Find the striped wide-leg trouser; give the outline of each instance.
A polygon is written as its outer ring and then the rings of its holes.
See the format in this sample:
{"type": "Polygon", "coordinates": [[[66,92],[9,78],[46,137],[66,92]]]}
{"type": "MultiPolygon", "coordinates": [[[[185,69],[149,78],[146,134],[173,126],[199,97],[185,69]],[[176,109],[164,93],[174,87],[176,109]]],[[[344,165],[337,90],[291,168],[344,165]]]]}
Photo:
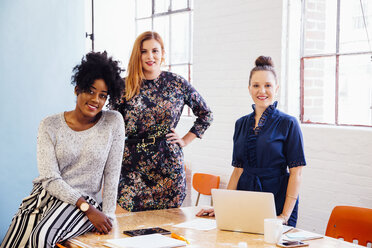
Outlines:
{"type": "MultiPolygon", "coordinates": [[[[83,212],[79,210],[76,206],[66,203],[52,196],[43,188],[41,184],[35,184],[30,196],[23,199],[18,211],[14,217],[2,243],[0,248],[20,248],[24,247],[41,248],[54,248],[57,243],[84,234],[93,228],[92,224],[83,212]]],[[[88,197],[87,201],[98,209],[102,208],[93,199],[88,197]]]]}

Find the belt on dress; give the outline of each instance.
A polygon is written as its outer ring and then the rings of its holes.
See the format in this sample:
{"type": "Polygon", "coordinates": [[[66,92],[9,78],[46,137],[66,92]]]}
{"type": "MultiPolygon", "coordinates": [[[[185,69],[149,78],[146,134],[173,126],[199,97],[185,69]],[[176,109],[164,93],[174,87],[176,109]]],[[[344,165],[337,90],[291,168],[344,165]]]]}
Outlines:
{"type": "Polygon", "coordinates": [[[151,145],[156,143],[157,142],[165,139],[165,136],[156,137],[152,136],[151,136],[147,138],[127,138],[125,141],[126,143],[131,144],[139,144],[137,143],[146,144],[151,144],[151,145]]]}
{"type": "MultiPolygon", "coordinates": [[[[288,174],[288,173],[285,167],[283,168],[269,168],[253,167],[245,166],[242,175],[243,176],[245,180],[244,185],[245,190],[262,191],[262,180],[278,177],[288,174]]],[[[239,185],[240,180],[240,178],[238,183],[239,185]]]]}

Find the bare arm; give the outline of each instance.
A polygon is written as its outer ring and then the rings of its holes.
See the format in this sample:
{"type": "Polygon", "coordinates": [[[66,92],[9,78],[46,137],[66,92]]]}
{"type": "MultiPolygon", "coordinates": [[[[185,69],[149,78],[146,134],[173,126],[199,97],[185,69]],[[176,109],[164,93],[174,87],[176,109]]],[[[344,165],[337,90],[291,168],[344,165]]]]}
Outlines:
{"type": "Polygon", "coordinates": [[[237,185],[241,175],[243,172],[243,168],[240,168],[234,167],[234,169],[231,176],[228,184],[227,189],[234,190],[236,190],[237,189],[237,185]]]}
{"type": "Polygon", "coordinates": [[[287,222],[291,214],[296,203],[297,198],[299,193],[300,186],[302,178],[302,167],[304,166],[300,166],[292,168],[289,169],[290,173],[288,184],[285,201],[282,213],[281,212],[280,218],[283,219],[283,223],[287,222]]]}
{"type": "Polygon", "coordinates": [[[186,146],[192,142],[197,136],[193,133],[192,132],[188,132],[182,139],[184,142],[184,146],[186,146]]]}

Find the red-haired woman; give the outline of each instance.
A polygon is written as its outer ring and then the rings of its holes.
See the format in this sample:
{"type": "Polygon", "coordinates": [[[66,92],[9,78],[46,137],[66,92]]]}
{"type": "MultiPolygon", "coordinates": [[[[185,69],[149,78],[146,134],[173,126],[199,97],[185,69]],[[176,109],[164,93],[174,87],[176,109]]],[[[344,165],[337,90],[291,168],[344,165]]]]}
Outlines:
{"type": "Polygon", "coordinates": [[[164,44],[158,33],[148,31],[139,35],[134,44],[128,67],[128,74],[125,80],[125,86],[123,98],[112,108],[121,112],[124,118],[127,138],[125,147],[118,193],[118,205],[129,211],[138,211],[180,207],[185,197],[186,181],[182,148],[192,142],[196,137],[200,138],[212,122],[212,113],[200,94],[183,78],[177,74],[161,70],[161,65],[164,61],[164,44]],[[185,104],[189,106],[197,118],[189,132],[181,138],[175,131],[185,104]]]}

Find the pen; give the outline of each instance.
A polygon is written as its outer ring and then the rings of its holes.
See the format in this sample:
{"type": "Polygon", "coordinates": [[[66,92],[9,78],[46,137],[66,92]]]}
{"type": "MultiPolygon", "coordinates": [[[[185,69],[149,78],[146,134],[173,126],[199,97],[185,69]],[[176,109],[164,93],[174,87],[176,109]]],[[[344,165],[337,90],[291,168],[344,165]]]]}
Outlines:
{"type": "Polygon", "coordinates": [[[55,245],[60,248],[66,248],[66,247],[58,243],[55,245]]]}
{"type": "Polygon", "coordinates": [[[174,233],[171,233],[171,237],[176,239],[184,241],[188,244],[190,244],[190,243],[187,239],[182,236],[180,236],[174,233]]]}

